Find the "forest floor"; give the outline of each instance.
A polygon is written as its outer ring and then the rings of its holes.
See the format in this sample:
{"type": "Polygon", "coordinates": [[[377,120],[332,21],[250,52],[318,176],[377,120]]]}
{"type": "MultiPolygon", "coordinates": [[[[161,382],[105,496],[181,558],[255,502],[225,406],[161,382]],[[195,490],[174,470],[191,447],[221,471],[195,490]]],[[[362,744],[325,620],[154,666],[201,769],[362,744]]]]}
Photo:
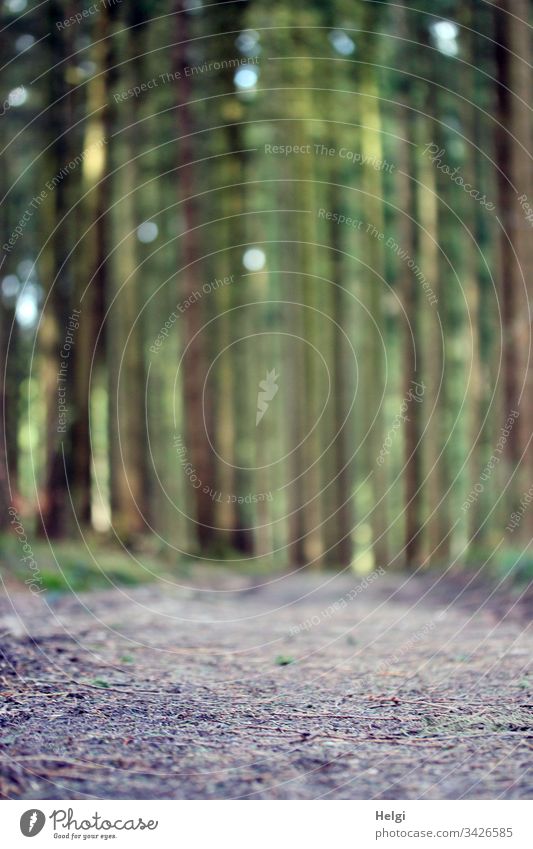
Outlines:
{"type": "Polygon", "coordinates": [[[532,602],[514,590],[492,592],[488,586],[426,575],[414,578],[384,574],[364,590],[357,575],[304,572],[266,580],[221,572],[201,572],[193,589],[161,583],[122,589],[34,596],[14,587],[0,601],[0,631],[2,635],[0,791],[5,799],[157,798],[350,799],[530,798],[533,790],[530,662],[533,642],[527,630],[532,602]]]}

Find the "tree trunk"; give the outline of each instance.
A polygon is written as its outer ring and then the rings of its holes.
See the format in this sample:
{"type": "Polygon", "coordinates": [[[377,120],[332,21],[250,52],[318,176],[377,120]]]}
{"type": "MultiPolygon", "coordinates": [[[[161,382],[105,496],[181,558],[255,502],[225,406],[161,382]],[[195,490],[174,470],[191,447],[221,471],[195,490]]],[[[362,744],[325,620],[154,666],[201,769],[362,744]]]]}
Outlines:
{"type": "MultiPolygon", "coordinates": [[[[521,204],[521,199],[533,206],[532,168],[531,163],[531,70],[528,64],[531,57],[529,19],[530,6],[526,0],[500,0],[495,12],[499,121],[496,146],[497,162],[499,169],[499,217],[502,225],[501,250],[500,294],[502,306],[503,362],[503,378],[504,382],[502,426],[513,411],[520,412],[520,418],[512,428],[505,447],[510,512],[518,508],[523,491],[530,485],[533,468],[533,453],[531,443],[531,423],[533,416],[533,367],[529,353],[531,338],[530,306],[533,299],[533,235],[521,204]]],[[[533,525],[533,512],[528,510],[516,535],[528,541],[533,525]]]]}
{"type": "MultiPolygon", "coordinates": [[[[423,554],[423,510],[422,499],[423,471],[421,441],[423,430],[423,404],[410,402],[405,425],[403,476],[404,482],[405,536],[404,548],[405,562],[410,569],[420,566],[423,554]]],[[[415,383],[420,384],[422,379],[422,338],[420,324],[420,309],[432,309],[429,305],[421,300],[420,283],[405,261],[399,260],[399,291],[405,313],[402,317],[403,331],[403,398],[411,397],[408,393],[413,393],[415,383]]],[[[400,105],[398,116],[401,137],[407,141],[400,144],[398,167],[396,172],[398,217],[398,242],[411,258],[417,258],[418,252],[416,221],[415,190],[416,158],[409,143],[412,139],[412,111],[400,105]]]]}
{"type": "Polygon", "coordinates": [[[179,194],[183,215],[185,235],[181,239],[180,266],[178,281],[178,298],[180,302],[190,299],[184,318],[183,358],[180,365],[185,414],[185,441],[188,458],[201,485],[193,488],[192,499],[195,506],[195,533],[200,550],[207,551],[215,538],[215,511],[214,502],[209,490],[216,490],[215,465],[205,426],[213,420],[207,395],[205,409],[203,394],[208,365],[206,332],[203,328],[205,316],[204,302],[201,296],[203,280],[201,263],[202,249],[198,228],[202,220],[199,198],[193,197],[198,190],[197,174],[199,167],[192,164],[196,157],[194,132],[197,127],[192,103],[193,97],[190,80],[184,71],[188,64],[189,20],[187,4],[180,1],[175,4],[176,38],[177,44],[174,48],[173,72],[181,74],[176,88],[179,94],[178,123],[179,142],[178,149],[179,194]]]}
{"type": "MultiPolygon", "coordinates": [[[[73,304],[74,281],[72,259],[67,259],[71,247],[76,241],[76,216],[69,213],[80,179],[79,166],[50,190],[42,208],[41,233],[44,241],[50,236],[48,248],[42,255],[41,274],[49,290],[47,307],[41,321],[40,339],[42,354],[42,381],[46,412],[44,497],[40,500],[41,523],[38,532],[52,538],[65,535],[73,525],[68,490],[72,474],[73,447],[72,442],[72,423],[75,417],[75,368],[76,356],[75,343],[64,360],[61,355],[69,328],[69,318],[73,304]]],[[[73,95],[66,82],[70,65],[67,57],[72,55],[71,30],[58,31],[55,22],[63,18],[64,11],[61,4],[52,0],[48,7],[49,37],[47,43],[50,59],[49,84],[49,102],[56,104],[49,112],[48,139],[50,143],[49,152],[45,160],[48,182],[61,175],[61,171],[80,153],[76,146],[76,135],[73,129],[73,95]]]]}

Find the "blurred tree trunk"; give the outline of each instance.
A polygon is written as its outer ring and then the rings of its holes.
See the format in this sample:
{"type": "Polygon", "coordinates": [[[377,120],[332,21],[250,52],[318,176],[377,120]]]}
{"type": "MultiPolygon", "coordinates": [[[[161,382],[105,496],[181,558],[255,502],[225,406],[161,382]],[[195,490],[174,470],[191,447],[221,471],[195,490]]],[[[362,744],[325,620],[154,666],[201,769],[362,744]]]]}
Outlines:
{"type": "MultiPolygon", "coordinates": [[[[110,301],[116,298],[110,311],[107,334],[109,371],[109,438],[111,465],[111,503],[113,527],[118,536],[127,543],[146,528],[150,515],[150,490],[147,469],[147,446],[145,393],[146,383],[143,280],[139,270],[137,230],[139,223],[137,194],[139,182],[138,157],[142,152],[143,128],[136,125],[138,117],[138,98],[130,97],[120,103],[116,113],[121,119],[122,129],[114,143],[115,161],[114,187],[118,198],[112,213],[115,247],[110,260],[113,273],[110,301]]],[[[121,81],[125,90],[144,81],[145,75],[143,59],[143,14],[141,8],[128,8],[127,60],[123,66],[121,81]]]]}
{"type": "Polygon", "coordinates": [[[92,454],[90,424],[91,368],[95,372],[103,359],[103,340],[100,336],[100,349],[96,351],[96,340],[104,318],[109,248],[107,211],[111,200],[110,195],[108,146],[111,140],[110,109],[110,67],[113,63],[114,55],[112,44],[109,9],[104,6],[96,18],[92,58],[97,68],[102,70],[89,81],[87,88],[87,108],[89,116],[85,126],[81,190],[83,198],[76,211],[76,216],[82,224],[80,228],[80,243],[76,250],[76,301],[80,308],[79,327],[76,333],[75,382],[75,412],[72,428],[73,456],[71,487],[78,521],[84,526],[91,523],[91,496],[92,454]]]}
{"type": "MultiPolygon", "coordinates": [[[[10,518],[7,512],[10,505],[16,501],[18,477],[18,447],[20,367],[18,361],[19,353],[17,324],[15,320],[15,298],[9,300],[0,291],[0,529],[10,526],[10,518]]],[[[11,206],[10,199],[6,197],[9,187],[7,176],[10,171],[7,153],[4,149],[7,141],[4,119],[0,123],[0,148],[4,150],[3,158],[3,167],[0,172],[0,197],[5,198],[0,206],[0,224],[2,232],[6,234],[10,232],[9,226],[11,206]]],[[[9,256],[4,256],[2,267],[2,274],[14,273],[9,256]]],[[[4,34],[0,34],[0,48],[5,47],[4,34]]]]}
{"type": "MultiPolygon", "coordinates": [[[[440,67],[435,64],[435,51],[431,49],[426,17],[416,12],[412,24],[420,50],[416,58],[416,72],[427,78],[414,86],[412,104],[416,112],[412,120],[413,138],[417,145],[416,168],[417,187],[415,199],[418,230],[418,263],[436,299],[436,303],[430,303],[426,295],[420,299],[417,320],[420,331],[420,341],[417,352],[420,357],[424,387],[423,403],[417,406],[424,407],[423,455],[424,477],[423,481],[425,530],[424,564],[444,562],[449,558],[450,545],[449,541],[450,523],[447,497],[443,497],[448,487],[449,471],[445,466],[446,458],[445,444],[448,437],[448,373],[447,312],[449,295],[444,284],[446,271],[440,247],[440,223],[439,197],[448,198],[449,180],[423,152],[429,142],[437,144],[440,138],[440,116],[437,98],[442,96],[441,91],[434,83],[440,79],[440,67]]],[[[409,416],[413,413],[414,404],[409,404],[409,416]]],[[[418,279],[414,285],[421,286],[418,279]]]]}
{"type": "MultiPolygon", "coordinates": [[[[246,108],[236,92],[234,80],[235,68],[227,67],[220,73],[224,96],[220,99],[220,111],[224,124],[222,135],[225,155],[220,169],[224,175],[223,184],[231,187],[222,191],[222,214],[228,223],[224,227],[226,260],[236,280],[222,295],[222,302],[234,311],[220,322],[226,325],[228,341],[244,340],[229,348],[224,357],[224,387],[220,395],[221,415],[219,433],[225,442],[224,461],[220,463],[218,470],[222,481],[220,489],[236,497],[225,511],[230,531],[231,548],[251,555],[257,548],[257,534],[253,529],[257,522],[257,508],[239,502],[238,498],[260,488],[257,477],[246,468],[254,465],[258,436],[254,421],[243,412],[250,409],[249,399],[258,391],[253,384],[254,369],[249,347],[257,343],[253,338],[246,340],[256,325],[252,319],[254,307],[239,308],[244,304],[256,300],[257,281],[252,275],[241,278],[242,258],[247,240],[247,190],[245,185],[247,174],[246,132],[243,124],[246,108]]],[[[245,29],[246,4],[240,2],[228,3],[222,0],[218,4],[216,20],[221,34],[218,43],[222,59],[232,59],[238,51],[235,46],[236,34],[245,29]]],[[[265,460],[258,460],[260,466],[265,460]]]]}
{"type": "MultiPolygon", "coordinates": [[[[439,303],[432,308],[427,302],[419,313],[421,340],[417,353],[422,352],[423,380],[424,385],[425,427],[423,446],[424,462],[424,474],[423,489],[424,495],[425,537],[427,544],[424,550],[424,562],[436,560],[445,530],[439,518],[440,486],[441,482],[439,464],[443,461],[439,457],[445,436],[443,425],[438,412],[444,358],[440,304],[436,182],[434,166],[428,158],[419,153],[417,157],[416,219],[418,226],[418,263],[439,303]]],[[[432,137],[432,127],[428,128],[427,119],[421,114],[417,114],[414,120],[415,131],[414,135],[419,151],[427,143],[427,139],[432,137]]]]}
{"type": "MultiPolygon", "coordinates": [[[[403,470],[404,482],[405,537],[404,546],[405,562],[409,568],[415,568],[421,564],[423,546],[423,511],[422,498],[423,472],[421,442],[423,430],[423,403],[410,403],[405,425],[404,456],[403,470]]],[[[398,166],[396,173],[398,217],[398,244],[413,258],[418,257],[418,247],[415,198],[416,160],[413,147],[411,126],[414,121],[413,113],[405,105],[400,105],[398,111],[399,134],[403,140],[399,143],[398,166]]],[[[423,350],[420,322],[421,297],[420,283],[405,261],[399,260],[399,292],[406,315],[402,316],[403,334],[403,356],[404,360],[403,397],[408,398],[414,389],[414,383],[421,383],[423,350]]],[[[430,309],[424,302],[422,309],[430,309]]],[[[407,94],[404,88],[403,97],[407,94]]]]}
{"type": "Polygon", "coordinates": [[[383,198],[384,192],[382,172],[370,163],[383,160],[382,133],[382,120],[377,80],[371,69],[383,43],[379,31],[383,22],[381,9],[376,10],[371,4],[363,4],[358,22],[368,36],[358,44],[358,63],[352,67],[357,94],[354,100],[353,112],[358,126],[356,139],[362,156],[368,158],[368,163],[362,164],[354,172],[359,190],[358,205],[363,223],[361,230],[361,278],[358,282],[359,307],[358,326],[358,350],[362,355],[359,390],[362,394],[363,404],[357,407],[358,436],[361,478],[367,481],[364,491],[364,503],[358,507],[367,519],[359,528],[361,555],[367,558],[371,554],[375,566],[387,567],[389,558],[389,530],[388,521],[390,493],[388,489],[389,471],[387,462],[381,465],[376,462],[385,437],[384,399],[385,381],[385,331],[383,306],[385,299],[383,234],[384,230],[383,198]]]}
{"type": "MultiPolygon", "coordinates": [[[[504,382],[502,426],[514,409],[521,416],[512,428],[506,443],[507,479],[515,475],[508,488],[509,513],[519,507],[521,495],[530,486],[533,467],[533,452],[531,444],[531,423],[533,419],[533,366],[530,355],[531,335],[531,303],[533,299],[533,232],[519,201],[522,196],[533,207],[531,152],[531,104],[532,100],[531,69],[528,64],[531,59],[531,38],[529,24],[530,4],[525,0],[501,0],[495,7],[497,86],[500,125],[496,129],[496,151],[499,170],[499,216],[502,226],[501,247],[500,295],[502,304],[503,362],[503,378],[504,382]]],[[[517,535],[529,540],[533,524],[533,512],[528,510],[517,535]]]]}
{"type": "MultiPolygon", "coordinates": [[[[352,265],[355,261],[346,256],[354,253],[351,232],[332,218],[326,224],[319,241],[328,243],[329,251],[319,247],[316,269],[326,279],[321,286],[323,293],[323,308],[328,320],[321,323],[320,334],[321,346],[332,380],[331,397],[323,418],[323,439],[321,465],[323,476],[322,500],[324,520],[323,529],[325,553],[324,562],[331,568],[346,568],[352,564],[354,553],[355,505],[354,501],[355,433],[354,416],[356,363],[351,348],[355,309],[352,295],[355,287],[352,265]]],[[[354,101],[350,93],[352,70],[349,63],[334,62],[329,70],[328,90],[314,99],[315,110],[319,105],[323,119],[318,136],[315,123],[310,132],[314,142],[324,144],[328,150],[335,150],[345,143],[347,147],[353,142],[353,128],[343,126],[347,116],[347,106],[354,101]]],[[[316,186],[317,207],[336,212],[352,205],[355,193],[343,186],[343,163],[339,156],[312,156],[316,186]]],[[[324,13],[324,24],[335,30],[342,4],[336,0],[324,13]]],[[[318,90],[322,87],[325,61],[316,63],[313,80],[318,90]]],[[[318,208],[313,213],[316,219],[318,208]]]]}
{"type": "MultiPolygon", "coordinates": [[[[195,533],[199,549],[207,551],[215,538],[215,503],[207,490],[216,488],[215,465],[212,450],[207,437],[205,422],[212,422],[211,409],[204,409],[203,393],[208,364],[206,333],[203,329],[205,313],[201,292],[203,281],[201,260],[203,249],[198,228],[202,221],[200,200],[194,197],[198,190],[198,176],[201,166],[192,164],[196,158],[196,142],[194,132],[198,129],[192,102],[194,97],[189,76],[185,72],[186,67],[195,63],[187,61],[190,42],[188,3],[177,0],[174,6],[176,44],[173,49],[173,73],[181,75],[175,85],[178,96],[177,112],[179,143],[177,148],[179,192],[183,214],[185,235],[181,239],[178,285],[178,301],[191,300],[184,316],[183,356],[180,369],[183,389],[185,424],[185,440],[188,461],[192,464],[201,485],[193,489],[192,500],[195,505],[195,533]],[[200,292],[200,298],[195,298],[194,292],[200,292]]],[[[206,394],[206,406],[209,407],[210,401],[206,394]]]]}
{"type": "MultiPolygon", "coordinates": [[[[288,340],[286,348],[286,362],[291,362],[291,408],[288,412],[290,433],[291,471],[289,530],[290,550],[295,563],[321,565],[324,553],[324,543],[322,523],[322,472],[320,458],[322,451],[321,430],[318,422],[325,396],[323,367],[318,352],[322,346],[320,335],[322,324],[320,315],[322,282],[314,277],[317,262],[314,175],[312,160],[309,155],[296,155],[292,170],[294,208],[304,208],[312,213],[296,217],[295,245],[291,246],[292,264],[296,261],[296,271],[290,300],[303,306],[290,307],[293,334],[304,342],[288,340]]],[[[313,67],[305,27],[306,13],[299,11],[293,34],[293,48],[300,57],[297,62],[291,64],[290,81],[295,88],[290,97],[289,107],[291,116],[295,119],[292,130],[293,143],[300,146],[308,144],[311,137],[311,127],[308,119],[312,111],[312,100],[307,88],[312,77],[313,67]]]]}
{"type": "MultiPolygon", "coordinates": [[[[301,216],[298,242],[295,251],[298,261],[298,270],[301,276],[303,296],[303,337],[305,341],[303,363],[304,371],[301,376],[298,395],[298,412],[304,437],[302,452],[303,467],[297,486],[299,504],[297,509],[303,512],[304,531],[303,552],[305,562],[317,566],[321,565],[324,552],[322,521],[322,466],[320,458],[323,449],[319,419],[324,398],[324,379],[323,366],[317,353],[322,347],[321,331],[320,296],[321,281],[315,278],[316,260],[316,217],[312,213],[316,206],[312,162],[310,157],[303,155],[296,158],[295,169],[298,199],[304,208],[311,210],[311,214],[301,216]]],[[[309,126],[301,120],[295,125],[295,144],[300,145],[306,144],[310,136],[309,126]]],[[[310,66],[300,59],[302,77],[309,78],[310,66]]],[[[304,109],[307,102],[304,93],[300,93],[304,109]]]]}
{"type": "MultiPolygon", "coordinates": [[[[387,490],[388,472],[386,463],[379,465],[376,461],[385,437],[383,409],[383,394],[385,390],[385,364],[383,311],[384,268],[382,243],[372,229],[365,237],[365,259],[367,266],[362,302],[366,307],[367,315],[362,317],[362,332],[364,336],[364,360],[362,364],[362,386],[365,398],[366,413],[368,470],[371,474],[372,503],[370,508],[369,523],[372,529],[372,547],[375,565],[385,567],[388,563],[388,499],[387,490]]],[[[378,92],[374,82],[367,70],[363,68],[359,82],[361,95],[358,99],[360,106],[359,118],[361,125],[361,151],[364,156],[373,157],[378,161],[382,161],[381,127],[378,92]]],[[[365,211],[365,221],[380,233],[384,232],[383,209],[383,190],[381,171],[368,166],[362,166],[361,184],[364,193],[362,201],[365,211]]]]}
{"type": "MultiPolygon", "coordinates": [[[[468,311],[467,326],[470,337],[470,360],[467,366],[471,370],[466,391],[468,398],[468,421],[467,442],[470,458],[466,460],[465,472],[462,477],[463,483],[462,503],[478,479],[480,471],[491,457],[490,431],[485,420],[488,400],[482,362],[483,350],[481,322],[482,316],[481,306],[482,288],[481,279],[482,269],[480,262],[483,247],[484,213],[477,201],[471,200],[464,218],[471,235],[464,234],[464,241],[468,240],[465,262],[465,293],[468,311]]],[[[483,181],[478,165],[479,149],[486,149],[488,143],[482,134],[482,114],[476,103],[476,89],[481,92],[480,75],[476,67],[479,37],[475,26],[489,34],[481,25],[478,17],[481,11],[479,2],[461,7],[459,14],[459,20],[465,28],[467,60],[472,64],[462,67],[461,74],[466,95],[473,103],[464,105],[464,132],[467,148],[465,156],[464,170],[466,182],[475,187],[481,186],[483,181]]],[[[477,503],[470,509],[462,549],[481,545],[487,536],[488,528],[484,521],[487,511],[488,500],[484,492],[477,503]]]]}
{"type": "MultiPolygon", "coordinates": [[[[324,562],[333,567],[347,567],[352,563],[355,516],[353,492],[354,485],[353,474],[354,460],[353,407],[355,389],[354,372],[355,363],[349,345],[350,320],[354,305],[347,290],[350,286],[343,251],[345,246],[341,226],[332,219],[328,224],[328,244],[330,249],[329,272],[330,279],[328,297],[331,321],[324,322],[321,331],[325,346],[324,354],[329,359],[332,378],[332,415],[328,417],[329,429],[326,435],[324,447],[332,445],[322,459],[325,482],[323,497],[325,518],[324,531],[326,553],[324,562]]],[[[330,167],[327,175],[327,209],[334,211],[340,210],[343,205],[342,177],[338,158],[328,158],[325,163],[330,167]]],[[[328,134],[327,143],[329,148],[334,147],[334,139],[328,134]]]]}
{"type": "MultiPolygon", "coordinates": [[[[76,240],[76,215],[70,212],[80,181],[80,170],[78,166],[50,190],[42,206],[41,231],[43,243],[50,237],[47,249],[42,256],[41,266],[42,278],[49,292],[47,306],[41,321],[40,338],[42,357],[42,380],[46,411],[45,462],[44,494],[40,502],[41,522],[39,532],[53,538],[65,535],[73,525],[68,489],[71,478],[73,453],[72,438],[72,422],[77,412],[73,407],[75,396],[75,370],[76,350],[74,345],[68,358],[64,380],[58,380],[63,345],[73,302],[74,285],[72,260],[67,257],[76,240]],[[65,393],[67,411],[64,419],[60,419],[58,390],[61,383],[65,393]]],[[[47,14],[49,37],[46,43],[49,52],[48,101],[55,106],[47,112],[46,135],[49,153],[44,158],[47,181],[53,180],[79,153],[77,146],[78,135],[74,128],[74,95],[68,82],[73,62],[72,27],[59,31],[55,23],[63,19],[65,12],[63,4],[50,0],[47,14]]]]}
{"type": "MultiPolygon", "coordinates": [[[[0,530],[9,526],[10,518],[7,512],[13,501],[16,494],[16,467],[10,466],[10,458],[17,457],[16,433],[9,429],[9,408],[17,408],[18,394],[15,388],[10,383],[10,373],[13,367],[12,361],[16,353],[16,346],[12,344],[16,337],[14,325],[14,311],[0,302],[0,530]],[[10,391],[9,395],[10,403],[6,404],[8,387],[10,391]]],[[[9,232],[6,227],[3,232],[9,232]]]]}

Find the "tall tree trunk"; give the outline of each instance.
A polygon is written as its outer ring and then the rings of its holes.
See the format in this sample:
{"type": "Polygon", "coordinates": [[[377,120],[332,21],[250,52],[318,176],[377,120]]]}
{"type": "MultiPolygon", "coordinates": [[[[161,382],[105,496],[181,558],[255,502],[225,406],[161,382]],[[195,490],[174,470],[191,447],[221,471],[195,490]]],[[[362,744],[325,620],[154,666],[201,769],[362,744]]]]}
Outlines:
{"type": "MultiPolygon", "coordinates": [[[[465,292],[467,303],[471,344],[471,357],[467,366],[471,370],[468,391],[468,424],[467,441],[470,455],[463,477],[463,504],[471,488],[478,480],[480,472],[491,457],[490,431],[485,420],[488,400],[486,387],[488,383],[483,374],[483,348],[481,322],[482,317],[481,300],[482,293],[480,261],[483,249],[484,213],[479,203],[472,201],[465,215],[465,221],[471,232],[470,238],[465,232],[463,238],[467,245],[465,261],[465,292]]],[[[475,25],[482,31],[482,26],[478,19],[480,12],[480,4],[465,5],[460,11],[460,21],[467,29],[465,33],[470,67],[466,66],[461,70],[466,96],[472,100],[472,105],[465,103],[464,134],[467,140],[467,148],[464,169],[466,181],[472,186],[481,186],[482,178],[478,164],[479,156],[478,149],[489,142],[482,137],[482,121],[484,117],[475,102],[476,83],[479,83],[479,71],[475,69],[476,49],[479,39],[475,25]]],[[[468,512],[463,547],[474,550],[484,543],[489,529],[484,521],[487,513],[488,499],[484,492],[477,503],[468,512]]],[[[489,304],[484,304],[486,310],[490,310],[489,304]]]]}
{"type": "MultiPolygon", "coordinates": [[[[331,347],[331,351],[324,352],[331,355],[332,393],[332,414],[328,439],[332,439],[332,449],[326,453],[323,462],[327,469],[326,488],[323,494],[326,517],[324,531],[326,552],[325,560],[331,567],[347,567],[353,562],[353,535],[355,520],[353,491],[354,485],[354,454],[353,415],[349,412],[355,398],[354,359],[349,347],[347,335],[352,307],[351,299],[345,289],[351,284],[346,275],[343,254],[343,231],[336,221],[329,222],[330,272],[331,276],[330,297],[332,326],[322,328],[322,333],[331,347]]],[[[338,161],[334,159],[329,177],[328,196],[328,209],[333,211],[342,208],[342,191],[339,187],[341,177],[338,161]]],[[[331,138],[328,144],[332,148],[335,144],[331,138]]]]}
{"type": "MultiPolygon", "coordinates": [[[[13,484],[16,480],[16,470],[9,467],[9,457],[12,452],[12,444],[13,437],[8,428],[8,412],[10,406],[16,408],[18,399],[15,387],[10,386],[9,375],[12,366],[9,362],[9,358],[13,359],[14,351],[9,349],[8,344],[14,320],[14,313],[12,309],[8,310],[4,304],[0,303],[0,530],[9,525],[9,516],[7,511],[13,500],[13,484]],[[11,391],[8,396],[8,386],[11,391]],[[6,402],[9,396],[9,403],[6,402]]],[[[12,340],[15,335],[11,335],[12,340]]]]}
{"type": "MultiPolygon", "coordinates": [[[[507,479],[515,475],[508,488],[510,510],[518,509],[522,492],[530,485],[533,468],[533,452],[531,444],[531,422],[533,418],[533,366],[529,352],[531,341],[531,305],[533,298],[533,236],[521,204],[521,199],[533,206],[531,151],[531,110],[532,94],[530,61],[531,57],[531,38],[529,24],[530,4],[525,0],[500,0],[495,10],[499,119],[500,125],[497,129],[497,162],[499,169],[499,217],[502,225],[501,246],[500,296],[502,304],[503,364],[504,383],[502,425],[514,409],[520,413],[520,418],[511,430],[506,443],[507,479]]],[[[529,539],[533,525],[532,511],[528,511],[516,535],[529,539]]]]}
{"type": "MultiPolygon", "coordinates": [[[[0,529],[8,527],[10,520],[7,510],[11,503],[16,500],[17,492],[19,401],[18,329],[15,319],[15,299],[10,302],[0,294],[0,529]]],[[[8,153],[3,153],[3,167],[0,173],[0,197],[5,199],[0,206],[0,224],[3,233],[9,233],[9,223],[10,199],[6,197],[9,187],[7,177],[9,170],[8,153]]],[[[3,255],[2,274],[6,275],[15,271],[11,266],[11,257],[3,255]]],[[[0,121],[0,148],[4,149],[6,141],[5,128],[5,121],[0,121]]],[[[0,46],[4,47],[4,35],[0,33],[0,46]]]]}
{"type": "Polygon", "coordinates": [[[71,28],[59,32],[55,23],[63,19],[64,11],[62,4],[52,0],[48,6],[49,36],[47,43],[50,58],[49,83],[49,102],[55,105],[49,112],[48,139],[50,146],[45,162],[48,181],[60,178],[55,188],[50,189],[42,207],[42,228],[43,242],[50,236],[48,247],[42,256],[41,271],[49,291],[47,307],[41,321],[42,379],[46,410],[45,458],[45,475],[44,498],[40,501],[41,521],[39,532],[53,538],[66,534],[73,524],[68,492],[73,460],[72,425],[76,412],[73,403],[75,396],[75,345],[71,348],[67,360],[61,357],[73,305],[73,261],[67,258],[71,247],[76,241],[76,219],[69,211],[80,179],[79,166],[66,176],[61,177],[61,171],[80,153],[76,146],[76,134],[73,128],[73,96],[66,81],[71,63],[67,58],[73,54],[71,28]]]}
{"type": "MultiPolygon", "coordinates": [[[[107,331],[109,371],[109,438],[111,465],[111,502],[113,526],[119,537],[127,543],[146,528],[150,517],[150,493],[147,469],[147,449],[145,393],[146,379],[144,325],[144,296],[139,266],[137,231],[138,221],[138,190],[139,178],[137,158],[141,150],[142,132],[136,124],[138,113],[138,99],[132,96],[120,104],[117,114],[124,127],[114,143],[115,166],[114,183],[119,199],[113,209],[115,248],[110,259],[113,276],[113,287],[109,295],[116,298],[110,311],[107,331]]],[[[141,21],[134,7],[130,7],[127,45],[128,59],[122,73],[125,88],[141,83],[145,74],[142,58],[141,21]]]]}
{"type": "Polygon", "coordinates": [[[83,525],[89,525],[91,520],[91,496],[92,454],[90,424],[91,369],[98,365],[102,352],[95,350],[96,341],[103,317],[107,279],[108,245],[106,212],[109,205],[108,153],[111,131],[109,118],[110,104],[109,67],[112,57],[109,10],[104,6],[98,15],[95,26],[95,40],[92,57],[97,68],[103,70],[88,82],[87,107],[89,117],[85,127],[81,189],[85,197],[77,211],[77,215],[87,230],[81,233],[82,240],[77,249],[76,301],[80,312],[75,344],[75,414],[72,426],[73,459],[71,487],[78,521],[83,525]]]}
{"type": "MultiPolygon", "coordinates": [[[[369,517],[369,523],[372,529],[372,547],[376,565],[383,567],[388,564],[388,506],[387,485],[388,477],[387,464],[374,464],[385,437],[382,399],[385,388],[385,356],[383,348],[384,331],[382,306],[383,298],[383,279],[384,271],[382,243],[372,230],[366,237],[365,259],[369,267],[366,273],[363,301],[368,312],[366,316],[362,316],[362,332],[365,337],[365,360],[362,365],[363,390],[368,408],[367,418],[368,432],[366,444],[370,462],[372,501],[369,517]]],[[[360,97],[361,151],[362,155],[382,160],[381,127],[378,92],[367,70],[362,69],[360,85],[364,97],[360,97]]],[[[383,233],[383,189],[381,171],[363,165],[362,170],[363,205],[367,224],[372,225],[379,233],[383,233]]]]}
{"type": "MultiPolygon", "coordinates": [[[[203,282],[201,260],[202,248],[198,228],[202,220],[199,198],[194,197],[198,190],[197,176],[199,167],[192,164],[196,157],[194,132],[197,127],[192,103],[193,97],[190,79],[185,70],[188,65],[189,23],[187,4],[178,0],[175,5],[176,41],[173,58],[173,72],[180,75],[177,85],[179,96],[177,115],[179,140],[178,151],[179,195],[183,212],[185,234],[181,241],[178,301],[191,300],[184,317],[183,357],[181,361],[181,375],[185,413],[185,437],[188,459],[202,485],[192,489],[195,506],[196,537],[200,550],[207,551],[215,538],[215,506],[209,491],[216,489],[214,457],[206,431],[206,422],[212,422],[211,409],[204,409],[203,391],[208,365],[206,346],[206,332],[203,328],[205,314],[203,297],[196,298],[194,292],[201,292],[203,282]]],[[[206,406],[210,406],[210,399],[206,396],[206,406]]]]}
{"type": "MultiPolygon", "coordinates": [[[[415,568],[420,565],[423,549],[423,507],[422,502],[423,468],[421,442],[423,430],[423,403],[410,403],[405,425],[403,476],[404,481],[405,536],[404,549],[405,561],[408,567],[415,568]]],[[[405,140],[400,143],[396,175],[397,187],[397,204],[400,211],[398,221],[398,242],[411,258],[416,258],[418,254],[415,193],[416,158],[411,145],[413,112],[401,104],[398,111],[399,135],[405,140]]],[[[419,281],[406,262],[399,259],[399,291],[405,313],[402,317],[403,331],[403,398],[411,397],[415,383],[421,384],[423,351],[420,321],[420,310],[432,308],[422,300],[419,281]]]]}

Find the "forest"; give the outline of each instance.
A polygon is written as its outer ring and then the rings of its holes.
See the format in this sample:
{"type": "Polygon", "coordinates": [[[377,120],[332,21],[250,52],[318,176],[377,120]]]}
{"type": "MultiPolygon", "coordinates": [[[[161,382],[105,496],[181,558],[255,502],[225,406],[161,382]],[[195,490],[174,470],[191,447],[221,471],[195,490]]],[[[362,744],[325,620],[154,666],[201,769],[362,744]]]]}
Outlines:
{"type": "MultiPolygon", "coordinates": [[[[281,639],[326,641],[356,609],[366,610],[380,651],[368,691],[394,683],[392,667],[431,663],[448,627],[465,641],[445,663],[482,653],[473,630],[492,612],[506,639],[533,579],[533,363],[532,359],[533,215],[531,4],[528,0],[167,0],[2,0],[0,7],[1,90],[0,99],[0,373],[0,551],[9,651],[30,664],[26,639],[47,640],[59,621],[83,645],[106,655],[106,672],[77,670],[77,686],[110,689],[135,654],[115,636],[127,633],[165,663],[163,645],[179,646],[183,682],[231,674],[224,664],[193,670],[189,649],[200,666],[209,647],[255,645],[251,622],[265,606],[273,612],[264,639],[282,643],[268,660],[279,676],[298,667],[299,650],[281,639]],[[414,600],[409,632],[382,638],[397,615],[379,599],[397,595],[402,605],[414,600]],[[446,623],[416,606],[429,590],[443,610],[447,599],[462,599],[446,623]],[[108,630],[109,644],[99,643],[96,620],[108,630]],[[179,638],[166,630],[179,609],[179,638]],[[310,605],[283,616],[297,597],[310,605]],[[212,618],[238,623],[219,631],[212,618]],[[139,632],[128,631],[139,613],[139,632]]],[[[479,794],[523,792],[508,774],[479,794]]],[[[122,789],[75,784],[72,794],[119,796],[122,789]]],[[[198,787],[198,795],[236,797],[243,787],[198,787]]],[[[509,668],[510,703],[520,695],[525,672],[509,668]]],[[[6,795],[37,793],[13,772],[6,795]]],[[[436,792],[469,795],[471,785],[446,787],[436,792]]],[[[391,781],[396,793],[422,793],[391,781]]],[[[151,784],[155,795],[178,792],[151,784]]],[[[52,777],[38,792],[54,793],[52,777]]]]}
{"type": "Polygon", "coordinates": [[[2,208],[1,362],[4,384],[0,523],[10,531],[10,505],[38,536],[49,540],[89,538],[135,550],[145,537],[156,554],[172,561],[191,555],[215,561],[259,560],[272,566],[391,567],[495,561],[503,568],[530,569],[532,451],[529,293],[532,273],[531,80],[527,3],[425,3],[331,2],[98,2],[91,6],[53,0],[34,10],[22,0],[6,0],[3,13],[2,208]]]}

